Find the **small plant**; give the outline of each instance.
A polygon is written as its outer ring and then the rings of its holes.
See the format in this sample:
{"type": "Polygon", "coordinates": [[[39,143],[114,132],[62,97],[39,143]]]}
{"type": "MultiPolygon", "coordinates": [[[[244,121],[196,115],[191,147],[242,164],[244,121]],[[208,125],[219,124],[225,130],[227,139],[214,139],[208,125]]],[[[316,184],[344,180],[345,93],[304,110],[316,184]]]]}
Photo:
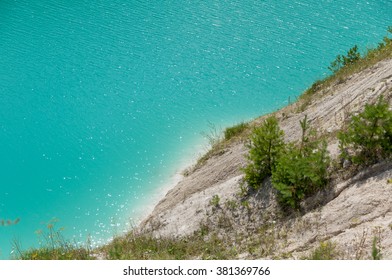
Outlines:
{"type": "Polygon", "coordinates": [[[247,209],[248,210],[250,210],[250,205],[248,200],[245,200],[241,201],[241,206],[247,209]]]}
{"type": "Polygon", "coordinates": [[[381,254],[381,248],[379,240],[376,236],[374,236],[372,244],[372,256],[373,260],[381,260],[382,255],[381,254]]]}
{"type": "Polygon", "coordinates": [[[236,201],[232,200],[227,200],[225,204],[226,207],[231,210],[235,210],[236,209],[238,205],[237,205],[236,201]]]}
{"type": "Polygon", "coordinates": [[[242,122],[238,124],[231,127],[226,128],[224,131],[224,136],[225,140],[229,140],[236,136],[240,135],[240,134],[248,128],[248,123],[247,123],[242,122]]]}
{"type": "Polygon", "coordinates": [[[336,249],[336,244],[329,241],[325,242],[321,242],[318,248],[315,249],[310,256],[309,259],[314,260],[333,260],[338,258],[339,254],[339,253],[336,249]]]}
{"type": "Polygon", "coordinates": [[[250,144],[248,144],[249,152],[248,156],[249,164],[244,169],[245,175],[244,179],[252,189],[258,189],[266,177],[271,175],[276,166],[276,162],[284,146],[283,132],[279,127],[276,117],[272,116],[265,120],[263,125],[257,128],[255,128],[250,138],[250,144]]]}
{"type": "Polygon", "coordinates": [[[322,87],[323,82],[322,80],[318,80],[312,84],[310,88],[309,88],[305,91],[305,95],[311,95],[315,93],[322,87]]]}
{"type": "Polygon", "coordinates": [[[379,227],[375,227],[373,231],[374,236],[373,234],[372,248],[371,255],[373,260],[380,260],[382,259],[381,248],[382,248],[381,243],[382,233],[384,230],[379,227]]]}
{"type": "Polygon", "coordinates": [[[201,134],[208,142],[209,149],[213,149],[217,148],[220,144],[222,139],[221,138],[221,130],[218,130],[216,126],[213,123],[209,122],[208,124],[209,128],[209,131],[207,132],[201,132],[201,134]]]}
{"type": "Polygon", "coordinates": [[[57,221],[52,219],[47,225],[45,230],[38,230],[37,233],[40,238],[41,247],[36,249],[30,249],[26,251],[22,250],[18,242],[14,242],[14,250],[16,259],[25,260],[80,260],[95,259],[91,254],[90,242],[88,239],[86,247],[83,247],[66,240],[65,239],[62,234],[63,228],[56,229],[55,224],[57,221]]]}
{"type": "Polygon", "coordinates": [[[248,196],[249,192],[249,190],[246,186],[245,182],[243,180],[240,184],[240,189],[238,193],[238,195],[240,198],[244,198],[248,196]]]}
{"type": "Polygon", "coordinates": [[[214,195],[210,201],[210,205],[216,208],[217,208],[221,205],[219,204],[220,202],[220,197],[218,195],[214,195]]]}
{"type": "Polygon", "coordinates": [[[198,229],[197,234],[199,234],[199,236],[203,237],[207,235],[208,235],[208,234],[210,230],[208,225],[206,224],[201,224],[199,230],[198,229]]]}
{"type": "Polygon", "coordinates": [[[342,158],[351,161],[356,164],[361,165],[367,165],[375,163],[382,159],[389,158],[392,154],[392,113],[387,102],[381,96],[377,103],[372,105],[366,105],[364,111],[358,115],[352,117],[350,122],[346,131],[343,131],[338,134],[339,144],[342,158]]]}
{"type": "Polygon", "coordinates": [[[348,51],[346,56],[344,55],[338,55],[328,68],[331,72],[335,73],[339,71],[341,69],[352,64],[361,59],[361,55],[358,51],[358,48],[356,44],[354,47],[353,47],[348,51]]]}

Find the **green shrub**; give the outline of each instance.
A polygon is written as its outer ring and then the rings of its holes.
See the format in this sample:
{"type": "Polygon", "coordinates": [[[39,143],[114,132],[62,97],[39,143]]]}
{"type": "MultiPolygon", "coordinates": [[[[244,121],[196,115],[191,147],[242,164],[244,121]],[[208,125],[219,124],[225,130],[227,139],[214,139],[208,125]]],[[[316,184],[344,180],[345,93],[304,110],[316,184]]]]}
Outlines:
{"type": "Polygon", "coordinates": [[[279,157],[283,147],[284,147],[283,132],[279,127],[276,117],[272,116],[265,120],[262,126],[255,128],[250,138],[250,144],[248,145],[249,151],[248,157],[249,163],[244,169],[245,176],[244,178],[250,187],[256,189],[260,187],[262,182],[266,177],[271,175],[272,171],[275,167],[277,158],[279,157]]]}
{"type": "Polygon", "coordinates": [[[389,158],[392,154],[392,113],[387,102],[381,96],[377,103],[372,105],[366,105],[364,111],[358,115],[351,118],[347,130],[341,131],[338,136],[341,153],[341,157],[351,161],[356,164],[365,165],[376,163],[381,159],[389,158]]]}
{"type": "Polygon", "coordinates": [[[286,149],[284,154],[279,158],[276,169],[272,175],[272,182],[274,187],[278,190],[280,201],[283,205],[296,209],[299,208],[300,203],[306,196],[310,195],[325,185],[327,181],[327,168],[329,164],[329,159],[326,148],[326,144],[322,143],[316,150],[309,154],[302,152],[299,148],[294,145],[289,145],[286,149]]]}
{"type": "Polygon", "coordinates": [[[300,209],[300,202],[306,197],[326,185],[328,175],[327,170],[330,161],[328,155],[326,142],[323,142],[313,139],[315,133],[309,129],[309,125],[306,118],[301,122],[302,134],[300,145],[289,144],[285,147],[284,151],[277,160],[276,167],[272,173],[272,183],[275,189],[277,189],[280,201],[284,205],[296,209],[300,209]]]}
{"type": "Polygon", "coordinates": [[[248,128],[248,123],[246,123],[242,122],[238,124],[231,127],[226,128],[224,132],[224,136],[225,140],[229,140],[234,137],[239,135],[248,128]]]}

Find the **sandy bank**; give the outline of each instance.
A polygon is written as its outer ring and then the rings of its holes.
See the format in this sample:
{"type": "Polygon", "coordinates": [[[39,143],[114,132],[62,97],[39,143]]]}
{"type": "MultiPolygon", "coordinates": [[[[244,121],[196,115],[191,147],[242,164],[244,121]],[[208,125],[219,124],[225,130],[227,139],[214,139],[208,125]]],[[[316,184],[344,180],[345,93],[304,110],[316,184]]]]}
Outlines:
{"type": "MultiPolygon", "coordinates": [[[[356,242],[363,237],[365,246],[371,246],[371,234],[378,227],[382,229],[383,241],[385,245],[384,258],[392,258],[392,185],[387,183],[387,179],[392,177],[391,165],[387,163],[370,173],[363,175],[355,180],[344,180],[335,185],[329,195],[333,194],[328,203],[298,218],[293,218],[279,225],[279,231],[285,230],[284,244],[277,243],[277,253],[290,253],[291,257],[295,258],[317,246],[321,241],[332,240],[338,244],[345,244],[346,258],[353,258],[356,242]]],[[[241,167],[245,166],[247,149],[243,142],[239,141],[228,146],[221,154],[209,158],[204,165],[179,181],[156,206],[152,212],[139,226],[140,231],[150,232],[157,236],[178,236],[192,234],[207,218],[213,220],[214,212],[210,204],[211,198],[215,195],[219,195],[222,205],[229,200],[238,200],[238,194],[242,177],[241,167]]],[[[299,112],[298,102],[276,112],[287,141],[297,140],[300,135],[299,121],[307,114],[310,124],[321,133],[331,135],[340,128],[349,115],[361,111],[366,104],[375,102],[381,94],[392,102],[392,59],[380,62],[368,69],[353,75],[339,84],[335,84],[321,92],[303,112],[299,112]]],[[[249,220],[238,218],[238,213],[231,218],[237,226],[247,229],[266,222],[260,214],[249,220]]],[[[273,213],[276,206],[268,194],[263,194],[255,204],[260,212],[273,213]]],[[[332,157],[336,157],[338,150],[336,141],[330,141],[328,148],[332,157]]],[[[259,123],[263,117],[254,121],[259,123]]],[[[268,220],[274,219],[270,214],[268,220]]]]}

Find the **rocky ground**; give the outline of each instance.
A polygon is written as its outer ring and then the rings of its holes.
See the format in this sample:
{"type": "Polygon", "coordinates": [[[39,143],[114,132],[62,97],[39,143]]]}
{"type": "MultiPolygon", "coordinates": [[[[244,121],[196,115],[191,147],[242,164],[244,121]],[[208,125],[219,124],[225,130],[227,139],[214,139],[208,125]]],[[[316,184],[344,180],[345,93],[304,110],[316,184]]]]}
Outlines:
{"type": "MultiPolygon", "coordinates": [[[[363,259],[370,258],[373,241],[376,236],[383,259],[392,259],[392,166],[392,162],[384,162],[350,176],[346,173],[334,174],[330,186],[325,190],[308,199],[303,205],[304,212],[284,215],[276,202],[274,188],[267,187],[250,196],[245,194],[247,188],[242,179],[241,167],[245,166],[247,149],[244,141],[238,140],[228,144],[218,153],[212,156],[201,165],[189,172],[158,204],[153,211],[139,226],[138,230],[151,233],[156,236],[182,236],[191,234],[202,227],[212,229],[228,241],[230,246],[239,247],[239,258],[252,258],[262,256],[266,258],[304,258],[321,245],[332,244],[337,258],[352,259],[363,259]]],[[[276,112],[287,141],[298,140],[301,132],[299,122],[306,114],[312,126],[317,129],[319,134],[327,137],[329,150],[332,158],[336,158],[339,150],[334,136],[350,115],[363,110],[365,104],[374,103],[381,94],[392,104],[392,59],[379,62],[372,67],[354,75],[343,81],[336,82],[329,87],[316,93],[315,97],[306,106],[301,102],[297,102],[276,112]]],[[[253,122],[254,126],[262,121],[262,117],[253,122]]]]}

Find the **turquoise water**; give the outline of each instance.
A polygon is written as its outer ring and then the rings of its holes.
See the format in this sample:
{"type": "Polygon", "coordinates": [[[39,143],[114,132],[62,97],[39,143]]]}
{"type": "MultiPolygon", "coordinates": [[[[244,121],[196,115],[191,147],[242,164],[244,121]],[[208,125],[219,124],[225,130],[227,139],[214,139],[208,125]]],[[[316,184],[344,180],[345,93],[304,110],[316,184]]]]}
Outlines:
{"type": "Polygon", "coordinates": [[[135,223],[135,219],[148,212],[174,176],[190,158],[195,157],[206,144],[201,132],[208,132],[210,123],[220,128],[255,117],[285,105],[314,81],[328,74],[326,68],[336,55],[358,44],[362,50],[376,45],[386,33],[387,26],[391,24],[391,1],[237,1],[74,1],[4,0],[0,4],[0,219],[21,219],[18,224],[0,228],[0,258],[9,258],[12,240],[18,240],[24,250],[39,243],[35,232],[54,218],[66,237],[83,243],[90,234],[94,244],[99,244],[135,223]]]}

